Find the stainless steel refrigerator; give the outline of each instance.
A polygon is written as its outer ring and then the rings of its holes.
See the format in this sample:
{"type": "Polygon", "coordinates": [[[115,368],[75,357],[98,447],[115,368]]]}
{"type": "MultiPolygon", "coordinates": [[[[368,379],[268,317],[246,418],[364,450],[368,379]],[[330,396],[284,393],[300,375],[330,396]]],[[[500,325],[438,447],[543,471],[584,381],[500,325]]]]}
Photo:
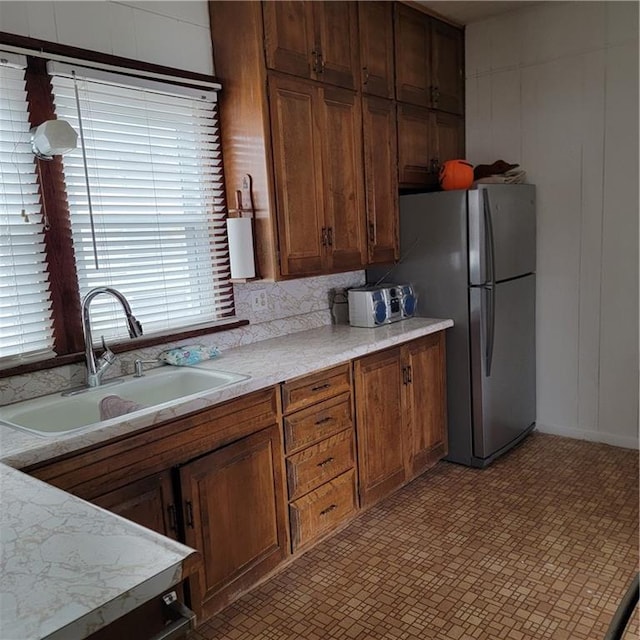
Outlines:
{"type": "Polygon", "coordinates": [[[405,195],[400,197],[400,262],[391,270],[378,267],[367,271],[367,282],[412,282],[418,294],[418,315],[428,317],[448,317],[454,320],[454,328],[446,330],[449,449],[447,460],[482,468],[523,439],[534,426],[536,402],[535,373],[535,288],[536,242],[535,189],[534,185],[484,185],[475,190],[405,195]]]}

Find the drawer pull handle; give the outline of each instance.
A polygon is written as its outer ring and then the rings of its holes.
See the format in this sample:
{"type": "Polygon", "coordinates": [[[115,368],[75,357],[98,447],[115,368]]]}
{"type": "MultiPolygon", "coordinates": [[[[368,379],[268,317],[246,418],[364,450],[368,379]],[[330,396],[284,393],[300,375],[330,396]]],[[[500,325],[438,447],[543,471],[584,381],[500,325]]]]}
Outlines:
{"type": "Polygon", "coordinates": [[[324,516],[333,511],[337,508],[337,505],[335,504],[331,504],[330,506],[320,512],[320,516],[324,516]]]}
{"type": "Polygon", "coordinates": [[[320,425],[324,424],[333,420],[333,418],[328,416],[320,419],[315,422],[315,425],[320,425]]]}
{"type": "Polygon", "coordinates": [[[318,391],[329,388],[332,385],[329,383],[326,383],[312,387],[311,391],[318,391]]]}
{"type": "Polygon", "coordinates": [[[317,464],[318,467],[323,467],[333,462],[334,461],[334,457],[330,457],[317,464]]]}

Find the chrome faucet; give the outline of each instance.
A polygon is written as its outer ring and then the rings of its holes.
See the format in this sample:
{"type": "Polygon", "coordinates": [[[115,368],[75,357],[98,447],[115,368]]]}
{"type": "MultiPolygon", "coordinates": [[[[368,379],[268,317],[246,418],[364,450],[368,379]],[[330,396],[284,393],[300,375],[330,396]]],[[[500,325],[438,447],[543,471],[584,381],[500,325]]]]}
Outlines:
{"type": "Polygon", "coordinates": [[[98,287],[90,290],[82,300],[82,326],[84,339],[87,371],[87,387],[96,387],[101,385],[103,376],[116,359],[115,355],[106,345],[104,337],[102,337],[103,354],[97,360],[93,347],[90,317],[90,304],[97,295],[104,294],[109,294],[119,301],[124,311],[128,327],[129,337],[134,338],[143,335],[142,326],[132,313],[130,306],[124,295],[114,288],[108,287],[98,287]]]}

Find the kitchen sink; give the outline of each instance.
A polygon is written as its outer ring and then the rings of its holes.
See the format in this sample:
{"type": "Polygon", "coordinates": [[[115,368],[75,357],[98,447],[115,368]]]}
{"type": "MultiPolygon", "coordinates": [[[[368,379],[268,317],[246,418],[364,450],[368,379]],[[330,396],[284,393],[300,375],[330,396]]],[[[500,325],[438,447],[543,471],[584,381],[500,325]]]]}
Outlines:
{"type": "Polygon", "coordinates": [[[199,370],[183,368],[162,367],[149,371],[142,377],[130,377],[71,395],[54,394],[6,406],[0,408],[0,423],[12,427],[42,435],[59,435],[99,425],[106,421],[101,417],[100,403],[106,396],[116,396],[127,412],[117,417],[122,420],[158,409],[159,405],[171,404],[179,400],[197,396],[248,379],[249,376],[218,370],[199,370]]]}

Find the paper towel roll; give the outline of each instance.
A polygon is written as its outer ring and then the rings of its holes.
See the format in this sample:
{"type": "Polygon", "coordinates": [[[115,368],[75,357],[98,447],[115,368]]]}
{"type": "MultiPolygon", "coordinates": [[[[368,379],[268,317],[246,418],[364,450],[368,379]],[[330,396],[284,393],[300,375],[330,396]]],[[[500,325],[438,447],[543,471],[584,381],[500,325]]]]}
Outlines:
{"type": "Polygon", "coordinates": [[[227,218],[227,225],[230,259],[231,279],[238,279],[251,278],[255,277],[255,268],[253,244],[252,223],[252,218],[227,218]]]}

